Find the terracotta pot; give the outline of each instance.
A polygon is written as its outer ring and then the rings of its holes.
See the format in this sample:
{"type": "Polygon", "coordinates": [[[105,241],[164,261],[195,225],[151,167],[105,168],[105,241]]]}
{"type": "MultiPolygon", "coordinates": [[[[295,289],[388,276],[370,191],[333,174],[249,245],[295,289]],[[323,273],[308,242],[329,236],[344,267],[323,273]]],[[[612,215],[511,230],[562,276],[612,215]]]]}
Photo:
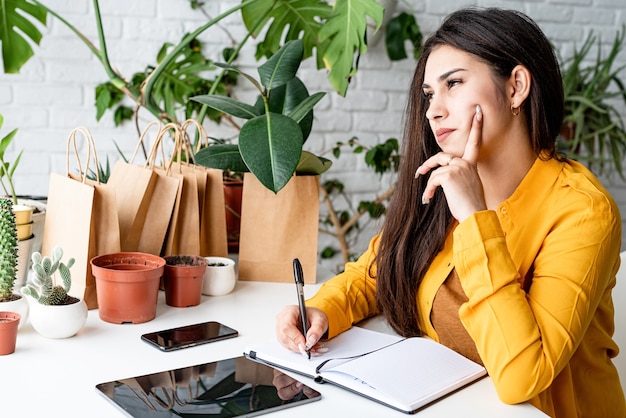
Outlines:
{"type": "Polygon", "coordinates": [[[13,312],[0,312],[0,355],[7,355],[12,353],[15,351],[18,328],[20,320],[20,314],[13,312]]]}
{"type": "Polygon", "coordinates": [[[35,300],[30,297],[30,322],[34,329],[41,335],[47,338],[58,339],[68,338],[74,336],[84,325],[87,319],[88,311],[86,303],[81,299],[77,299],[76,302],[66,305],[44,305],[35,300]]]}
{"type": "Polygon", "coordinates": [[[204,274],[207,267],[207,260],[199,256],[179,255],[165,256],[164,284],[166,300],[166,304],[175,307],[183,307],[196,306],[200,303],[204,279],[204,274]]]}
{"type": "Polygon", "coordinates": [[[165,260],[159,256],[138,252],[121,252],[94,257],[90,262],[96,282],[99,316],[102,320],[112,323],[143,323],[155,319],[158,294],[159,282],[164,270],[165,260]]]}
{"type": "Polygon", "coordinates": [[[238,253],[239,249],[240,226],[243,186],[243,181],[235,179],[224,179],[225,216],[227,233],[228,249],[228,253],[238,253]]]}

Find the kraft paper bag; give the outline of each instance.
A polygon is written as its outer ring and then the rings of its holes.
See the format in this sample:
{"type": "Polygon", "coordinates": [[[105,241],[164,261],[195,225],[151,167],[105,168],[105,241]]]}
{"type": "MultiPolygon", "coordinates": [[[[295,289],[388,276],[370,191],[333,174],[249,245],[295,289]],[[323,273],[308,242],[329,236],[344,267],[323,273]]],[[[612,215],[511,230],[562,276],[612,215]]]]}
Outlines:
{"type": "MultiPolygon", "coordinates": [[[[228,257],[228,244],[227,240],[223,177],[223,171],[193,164],[182,164],[182,170],[195,173],[197,178],[200,225],[200,255],[204,257],[211,256],[228,257]]],[[[191,144],[191,140],[187,134],[189,126],[195,126],[198,139],[196,152],[200,150],[203,144],[208,144],[207,134],[203,127],[192,119],[186,121],[182,126],[185,142],[191,144]]]]}
{"type": "MultiPolygon", "coordinates": [[[[86,175],[89,171],[88,165],[91,158],[98,164],[94,142],[88,130],[82,127],[78,127],[69,134],[67,154],[67,175],[52,173],[50,179],[47,204],[47,220],[44,225],[42,248],[43,255],[50,255],[53,248],[58,245],[64,250],[64,258],[74,257],[76,261],[71,269],[72,283],[69,294],[84,299],[89,309],[97,308],[97,300],[95,280],[91,272],[90,259],[98,255],[120,251],[120,240],[116,198],[114,190],[105,184],[87,179],[86,175]],[[76,136],[80,132],[86,139],[88,156],[84,170],[81,164],[76,143],[76,136]],[[78,165],[78,175],[70,173],[70,145],[73,145],[78,165]]],[[[98,172],[97,167],[93,171],[98,172]]]]}
{"type": "Polygon", "coordinates": [[[157,134],[160,130],[160,123],[156,121],[149,124],[144,130],[129,162],[117,161],[111,173],[107,184],[115,190],[117,198],[117,207],[120,226],[121,251],[139,251],[138,245],[142,238],[142,231],[150,229],[144,227],[148,211],[157,181],[157,176],[152,169],[144,165],[135,165],[134,161],[141,145],[145,145],[147,134],[152,128],[156,128],[157,134]]]}
{"type": "Polygon", "coordinates": [[[189,255],[200,255],[200,219],[197,178],[194,172],[183,170],[182,155],[184,151],[183,136],[179,125],[169,124],[164,127],[172,131],[175,137],[175,148],[168,167],[160,170],[180,180],[177,198],[170,221],[162,255],[165,256],[182,254],[189,255]]]}
{"type": "Polygon", "coordinates": [[[276,194],[268,190],[250,173],[246,173],[244,177],[239,255],[239,280],[281,282],[293,282],[293,259],[298,258],[302,264],[305,283],[316,283],[317,248],[319,213],[319,176],[294,176],[285,187],[276,194]]]}
{"type": "Polygon", "coordinates": [[[155,176],[155,184],[145,217],[144,227],[140,233],[136,251],[157,255],[161,255],[164,247],[171,218],[179,195],[182,179],[176,176],[171,176],[165,171],[158,167],[156,162],[160,150],[163,155],[162,144],[163,138],[168,129],[167,126],[161,128],[151,149],[147,161],[147,168],[151,170],[155,176]]]}

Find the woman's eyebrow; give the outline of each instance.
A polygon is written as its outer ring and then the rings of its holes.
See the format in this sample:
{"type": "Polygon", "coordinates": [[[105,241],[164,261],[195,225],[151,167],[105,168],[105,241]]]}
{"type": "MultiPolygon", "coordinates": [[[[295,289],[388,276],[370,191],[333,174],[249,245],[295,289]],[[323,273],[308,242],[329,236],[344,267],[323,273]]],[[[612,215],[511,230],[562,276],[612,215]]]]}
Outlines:
{"type": "MultiPolygon", "coordinates": [[[[442,74],[438,77],[438,81],[441,82],[445,81],[449,76],[457,72],[462,71],[467,71],[463,68],[456,68],[442,74]]],[[[425,83],[422,86],[423,89],[428,88],[431,86],[425,83]]]]}

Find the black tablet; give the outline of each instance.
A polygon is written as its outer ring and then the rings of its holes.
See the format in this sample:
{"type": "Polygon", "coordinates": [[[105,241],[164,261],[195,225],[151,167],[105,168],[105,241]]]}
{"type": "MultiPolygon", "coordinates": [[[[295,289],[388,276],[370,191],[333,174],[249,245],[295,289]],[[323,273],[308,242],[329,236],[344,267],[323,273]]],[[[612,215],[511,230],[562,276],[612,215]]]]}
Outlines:
{"type": "Polygon", "coordinates": [[[239,334],[237,331],[227,326],[215,321],[211,321],[201,323],[183,326],[165,330],[144,334],[140,338],[150,344],[163,351],[171,351],[235,337],[239,334]]]}
{"type": "Polygon", "coordinates": [[[277,389],[273,384],[275,376],[286,377],[295,383],[296,380],[269,366],[248,359],[242,356],[225,360],[107,382],[96,385],[97,391],[127,415],[134,418],[177,417],[185,416],[226,417],[251,417],[318,400],[322,397],[319,393],[305,386],[296,394],[287,398],[284,392],[277,389]]]}

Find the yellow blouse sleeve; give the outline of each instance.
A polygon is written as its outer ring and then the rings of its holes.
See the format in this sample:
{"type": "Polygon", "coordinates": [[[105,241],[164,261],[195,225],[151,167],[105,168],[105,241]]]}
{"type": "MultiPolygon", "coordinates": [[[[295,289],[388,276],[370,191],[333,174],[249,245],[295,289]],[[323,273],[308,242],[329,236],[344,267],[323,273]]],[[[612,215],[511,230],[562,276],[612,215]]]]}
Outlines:
{"type": "Polygon", "coordinates": [[[354,324],[366,318],[377,314],[375,295],[375,268],[372,264],[375,254],[375,249],[378,243],[379,234],[370,241],[368,248],[359,258],[356,262],[346,263],[344,272],[324,283],[314,297],[307,301],[307,306],[319,308],[326,313],[329,321],[328,337],[331,338],[348,329],[354,324]]]}
{"type": "MultiPolygon", "coordinates": [[[[567,364],[580,343],[601,303],[610,304],[610,283],[618,267],[621,232],[619,215],[603,194],[572,193],[571,204],[560,205],[557,212],[546,207],[545,217],[550,217],[549,221],[529,220],[517,228],[536,228],[532,235],[544,238],[530,270],[525,273],[533,281],[527,294],[520,286],[520,274],[509,252],[505,235],[495,211],[479,212],[462,222],[454,232],[454,263],[464,290],[469,299],[459,310],[461,320],[472,337],[501,399],[507,403],[523,402],[536,396],[550,386],[554,378],[567,364]]],[[[522,252],[537,243],[515,243],[522,252]]],[[[608,330],[612,316],[606,316],[608,330]]]]}

